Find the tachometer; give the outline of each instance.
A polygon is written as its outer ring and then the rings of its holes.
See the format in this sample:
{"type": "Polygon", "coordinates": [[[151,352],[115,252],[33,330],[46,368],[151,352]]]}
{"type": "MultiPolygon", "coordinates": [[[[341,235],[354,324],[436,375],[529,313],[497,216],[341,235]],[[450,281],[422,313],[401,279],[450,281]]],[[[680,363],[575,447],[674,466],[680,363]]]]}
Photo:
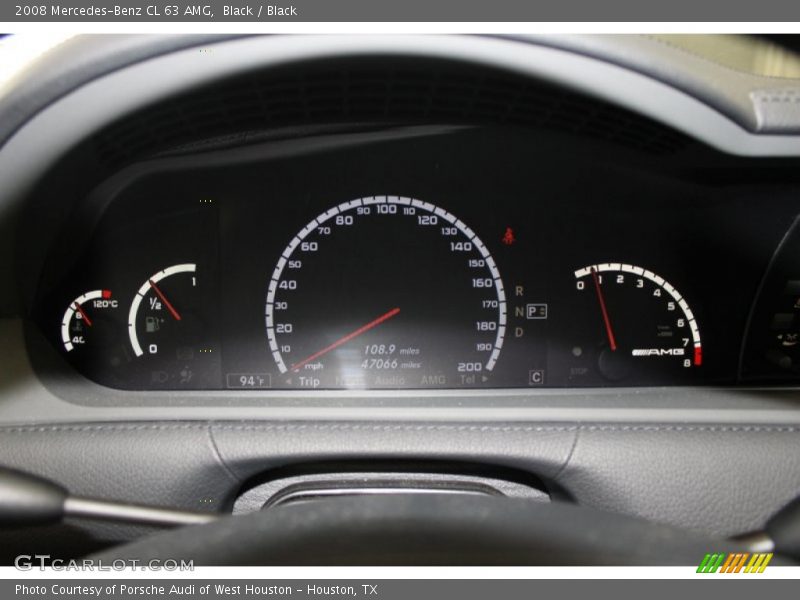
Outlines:
{"type": "Polygon", "coordinates": [[[702,347],[698,323],[686,300],[675,287],[662,277],[642,267],[621,263],[603,263],[586,266],[575,271],[575,290],[581,297],[580,308],[572,320],[571,351],[573,356],[572,379],[577,382],[596,369],[605,378],[612,381],[631,379],[644,383],[660,380],[662,374],[699,367],[703,360],[702,347]]]}
{"type": "Polygon", "coordinates": [[[378,196],[357,199],[334,206],[305,225],[284,250],[269,281],[266,305],[266,324],[269,349],[285,385],[319,388],[471,387],[487,383],[501,353],[506,328],[506,300],[502,280],[491,254],[472,229],[448,211],[424,201],[396,196],[378,196]]]}

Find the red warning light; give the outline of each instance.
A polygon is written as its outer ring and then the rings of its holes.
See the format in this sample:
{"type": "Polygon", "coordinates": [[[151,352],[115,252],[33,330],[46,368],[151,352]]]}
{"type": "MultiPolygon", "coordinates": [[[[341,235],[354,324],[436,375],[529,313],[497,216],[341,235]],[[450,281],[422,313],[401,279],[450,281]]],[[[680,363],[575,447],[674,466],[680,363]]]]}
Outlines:
{"type": "Polygon", "coordinates": [[[104,299],[108,299],[111,298],[112,294],[113,293],[109,290],[102,290],[102,296],[104,299]]]}
{"type": "Polygon", "coordinates": [[[507,227],[504,234],[502,238],[502,242],[507,245],[511,245],[515,243],[516,239],[513,232],[512,228],[507,227]]]}

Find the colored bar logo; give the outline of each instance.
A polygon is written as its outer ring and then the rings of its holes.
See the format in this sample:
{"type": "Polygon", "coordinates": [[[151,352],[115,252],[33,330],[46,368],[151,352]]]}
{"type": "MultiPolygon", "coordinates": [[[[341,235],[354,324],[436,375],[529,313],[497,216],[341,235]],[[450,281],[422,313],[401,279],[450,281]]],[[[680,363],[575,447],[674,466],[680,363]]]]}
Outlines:
{"type": "Polygon", "coordinates": [[[696,570],[697,573],[763,573],[773,556],[773,553],[707,553],[696,570]]]}

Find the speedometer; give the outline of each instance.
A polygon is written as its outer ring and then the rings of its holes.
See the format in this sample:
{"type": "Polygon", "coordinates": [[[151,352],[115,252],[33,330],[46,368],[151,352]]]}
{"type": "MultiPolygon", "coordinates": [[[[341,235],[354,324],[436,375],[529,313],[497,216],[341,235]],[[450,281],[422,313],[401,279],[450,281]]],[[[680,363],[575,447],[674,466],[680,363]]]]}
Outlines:
{"type": "Polygon", "coordinates": [[[377,196],[355,199],[333,207],[314,218],[294,236],[280,256],[269,283],[266,304],[266,328],[270,352],[286,385],[308,388],[380,388],[470,387],[488,384],[502,349],[506,325],[506,301],[502,280],[490,252],[470,227],[446,210],[421,200],[395,196],[377,196]]]}

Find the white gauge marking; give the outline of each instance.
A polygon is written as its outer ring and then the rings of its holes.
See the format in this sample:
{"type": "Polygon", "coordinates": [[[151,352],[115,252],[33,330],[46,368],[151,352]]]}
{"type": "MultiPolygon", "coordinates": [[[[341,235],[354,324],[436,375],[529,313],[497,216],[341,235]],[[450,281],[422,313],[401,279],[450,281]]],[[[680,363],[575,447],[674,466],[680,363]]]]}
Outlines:
{"type": "Polygon", "coordinates": [[[139,289],[131,304],[128,319],[128,326],[130,341],[134,352],[137,357],[142,356],[144,353],[139,342],[136,330],[136,318],[138,309],[143,298],[152,289],[150,282],[157,283],[165,278],[178,273],[191,272],[196,272],[196,264],[188,263],[171,266],[156,273],[146,280],[139,289]]]}
{"type": "Polygon", "coordinates": [[[377,196],[358,199],[343,203],[327,211],[314,219],[291,240],[274,269],[268,289],[266,301],[267,310],[266,320],[268,343],[280,372],[287,373],[288,369],[279,350],[274,325],[272,309],[278,284],[288,259],[308,234],[330,214],[341,214],[359,206],[382,204],[397,204],[415,207],[435,215],[451,224],[471,241],[480,254],[493,278],[498,300],[498,320],[497,333],[491,355],[485,366],[486,371],[492,371],[498,359],[503,345],[507,312],[505,295],[502,281],[495,263],[487,248],[473,231],[465,224],[449,212],[432,204],[415,199],[395,196],[377,196]]]}
{"type": "Polygon", "coordinates": [[[69,352],[73,350],[74,346],[69,331],[69,325],[77,310],[75,305],[84,305],[87,301],[102,298],[104,290],[94,290],[79,296],[72,301],[65,312],[62,319],[61,330],[61,334],[65,349],[69,352]]]}

